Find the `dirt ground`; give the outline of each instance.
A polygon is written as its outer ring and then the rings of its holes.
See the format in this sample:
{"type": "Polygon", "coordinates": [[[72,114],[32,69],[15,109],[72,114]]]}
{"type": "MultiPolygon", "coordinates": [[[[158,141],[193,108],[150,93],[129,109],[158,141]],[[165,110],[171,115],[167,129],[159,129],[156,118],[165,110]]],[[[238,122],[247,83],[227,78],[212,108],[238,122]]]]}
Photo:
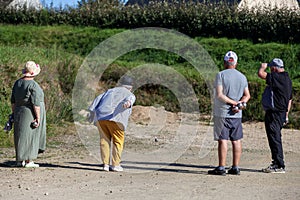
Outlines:
{"type": "MultiPolygon", "coordinates": [[[[212,141],[212,126],[194,116],[181,114],[177,115],[165,112],[163,108],[145,107],[135,106],[133,112],[125,138],[125,147],[122,162],[125,172],[100,172],[99,143],[94,127],[86,124],[77,124],[77,132],[73,126],[68,132],[48,141],[48,147],[46,152],[38,157],[36,163],[40,163],[40,168],[32,169],[13,167],[14,161],[14,148],[0,149],[0,200],[11,199],[15,200],[22,199],[46,200],[69,199],[123,199],[127,200],[144,199],[212,199],[216,200],[221,199],[249,199],[274,200],[278,199],[293,200],[300,200],[300,131],[292,129],[283,129],[283,145],[285,154],[286,168],[286,174],[268,174],[260,172],[262,168],[267,166],[271,160],[263,123],[244,123],[243,153],[240,166],[242,171],[240,176],[231,175],[221,176],[208,175],[207,171],[217,165],[217,148],[216,142],[212,141]]],[[[231,163],[231,145],[229,145],[227,161],[227,168],[231,163]]]]}

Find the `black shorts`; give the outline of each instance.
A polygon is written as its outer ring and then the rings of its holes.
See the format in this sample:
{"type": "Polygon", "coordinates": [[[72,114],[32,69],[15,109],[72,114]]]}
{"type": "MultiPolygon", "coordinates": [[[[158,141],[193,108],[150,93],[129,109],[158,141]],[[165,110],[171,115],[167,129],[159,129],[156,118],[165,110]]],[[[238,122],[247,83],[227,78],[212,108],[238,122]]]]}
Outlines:
{"type": "Polygon", "coordinates": [[[242,119],[240,118],[230,118],[214,117],[214,138],[216,141],[221,140],[229,140],[234,141],[239,140],[243,138],[242,119]]]}

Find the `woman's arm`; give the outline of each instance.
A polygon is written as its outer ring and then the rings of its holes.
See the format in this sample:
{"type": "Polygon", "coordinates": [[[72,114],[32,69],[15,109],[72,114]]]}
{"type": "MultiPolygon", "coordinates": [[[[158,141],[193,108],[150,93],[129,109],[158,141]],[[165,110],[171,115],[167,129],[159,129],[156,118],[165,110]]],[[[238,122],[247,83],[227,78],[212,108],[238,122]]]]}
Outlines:
{"type": "Polygon", "coordinates": [[[40,107],[38,106],[33,106],[34,108],[35,118],[36,116],[35,120],[37,123],[36,127],[38,127],[40,124],[40,107]]]}

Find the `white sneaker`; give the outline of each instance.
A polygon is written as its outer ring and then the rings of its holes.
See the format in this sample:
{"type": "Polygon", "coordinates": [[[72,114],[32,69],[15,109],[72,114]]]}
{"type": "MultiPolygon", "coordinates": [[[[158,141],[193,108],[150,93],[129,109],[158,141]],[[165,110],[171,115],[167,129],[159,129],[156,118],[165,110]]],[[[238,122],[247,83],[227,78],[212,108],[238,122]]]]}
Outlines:
{"type": "Polygon", "coordinates": [[[35,164],[33,161],[29,161],[31,162],[25,164],[25,168],[38,168],[39,166],[39,164],[35,164]]]}
{"type": "Polygon", "coordinates": [[[107,171],[108,173],[109,169],[109,165],[105,164],[104,164],[102,168],[102,171],[107,171]]]}
{"type": "Polygon", "coordinates": [[[117,172],[123,172],[124,170],[121,166],[121,165],[117,166],[113,166],[112,168],[112,171],[117,172]]]}

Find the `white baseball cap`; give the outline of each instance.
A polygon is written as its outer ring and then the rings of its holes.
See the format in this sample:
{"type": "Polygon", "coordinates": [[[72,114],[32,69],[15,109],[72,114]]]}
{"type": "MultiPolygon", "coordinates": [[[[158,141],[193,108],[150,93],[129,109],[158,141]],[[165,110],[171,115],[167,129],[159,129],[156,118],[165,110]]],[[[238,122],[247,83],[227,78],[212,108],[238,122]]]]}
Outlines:
{"type": "Polygon", "coordinates": [[[232,51],[228,51],[225,55],[224,57],[224,61],[234,64],[236,64],[238,60],[238,57],[236,53],[232,51]]]}

